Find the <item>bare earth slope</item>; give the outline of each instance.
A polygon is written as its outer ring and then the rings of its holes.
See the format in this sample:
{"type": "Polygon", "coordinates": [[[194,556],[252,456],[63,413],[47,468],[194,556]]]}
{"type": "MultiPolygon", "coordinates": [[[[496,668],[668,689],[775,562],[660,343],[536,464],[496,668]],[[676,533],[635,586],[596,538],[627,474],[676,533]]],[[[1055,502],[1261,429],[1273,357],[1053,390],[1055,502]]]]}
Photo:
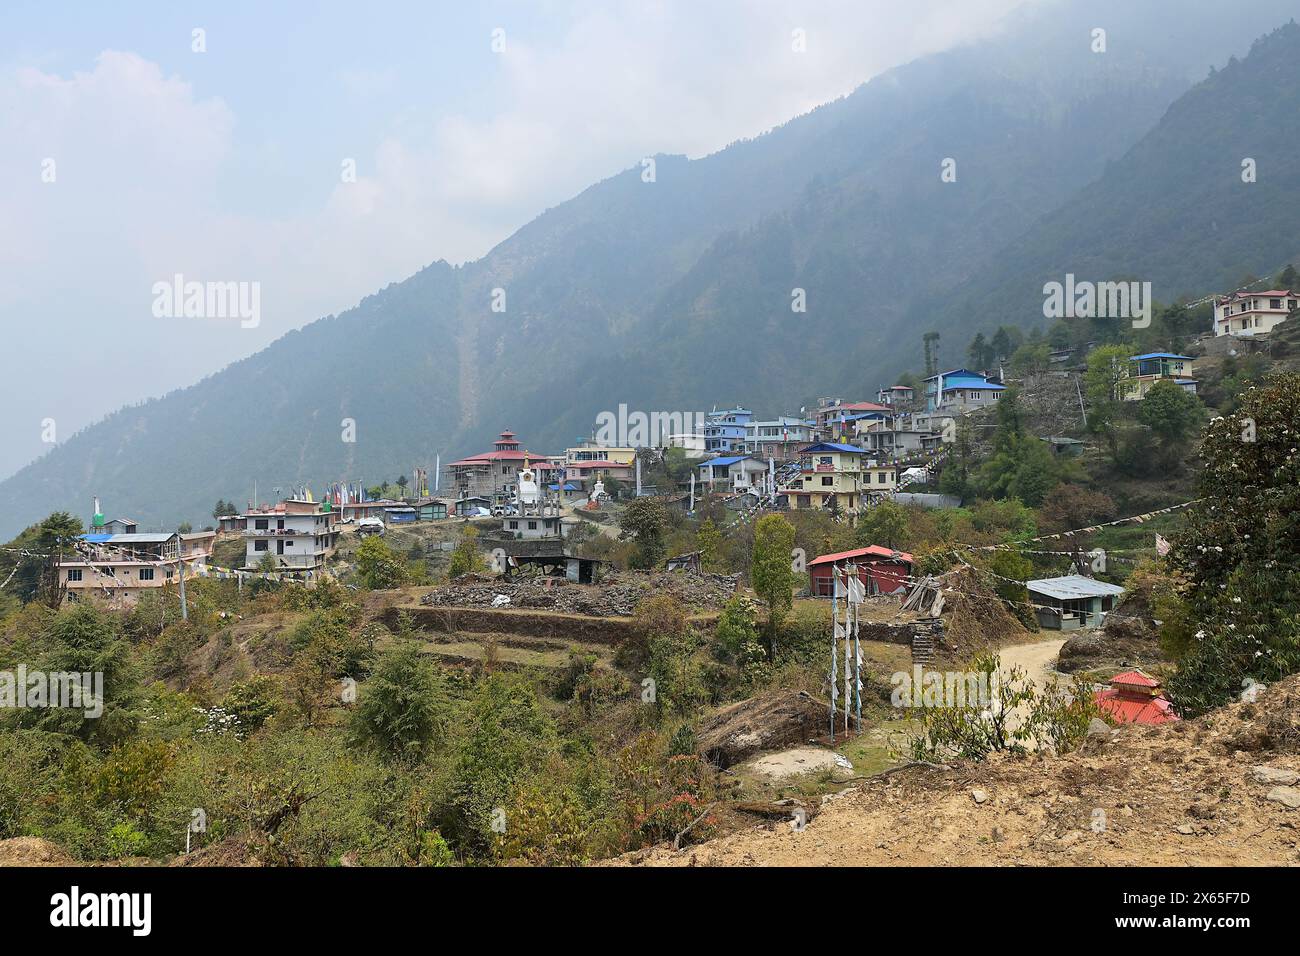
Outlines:
{"type": "Polygon", "coordinates": [[[1061,757],[1001,758],[944,769],[916,766],[869,780],[828,799],[800,833],[784,822],[759,826],[676,852],[666,845],[631,854],[613,862],[634,865],[752,865],[756,866],[897,865],[1284,865],[1300,863],[1300,810],[1280,801],[1300,798],[1294,779],[1300,768],[1300,677],[1291,677],[1261,694],[1258,703],[1235,703],[1200,720],[1153,728],[1130,726],[1115,732],[1109,742],[1092,741],[1080,752],[1061,757]]]}

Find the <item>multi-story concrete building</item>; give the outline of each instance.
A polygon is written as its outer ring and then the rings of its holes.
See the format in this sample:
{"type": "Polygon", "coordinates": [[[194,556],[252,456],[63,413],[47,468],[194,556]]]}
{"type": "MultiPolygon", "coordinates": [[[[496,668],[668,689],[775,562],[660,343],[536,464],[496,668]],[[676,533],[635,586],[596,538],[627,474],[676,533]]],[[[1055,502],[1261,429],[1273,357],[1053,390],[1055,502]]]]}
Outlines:
{"type": "Polygon", "coordinates": [[[92,599],[103,600],[113,606],[131,606],[147,591],[178,583],[183,561],[186,576],[192,576],[204,572],[216,532],[203,532],[182,535],[176,532],[139,533],[114,533],[99,531],[94,525],[92,532],[82,535],[76,557],[65,558],[60,565],[58,574],[67,588],[68,601],[92,599]]]}
{"type": "Polygon", "coordinates": [[[856,446],[822,441],[805,449],[800,458],[800,470],[798,475],[776,491],[778,496],[786,499],[787,507],[793,510],[820,509],[856,513],[874,494],[893,492],[897,486],[895,469],[889,465],[883,465],[869,458],[864,450],[856,446]]]}
{"type": "Polygon", "coordinates": [[[1268,333],[1300,305],[1300,295],[1291,290],[1271,290],[1259,292],[1239,291],[1217,299],[1214,305],[1213,329],[1216,336],[1228,335],[1249,336],[1268,333]]]}
{"type": "Polygon", "coordinates": [[[711,454],[724,454],[743,451],[745,443],[747,427],[754,417],[751,410],[738,406],[733,408],[712,411],[706,415],[703,431],[705,452],[711,454]]]}
{"type": "Polygon", "coordinates": [[[245,568],[254,570],[269,554],[277,569],[318,570],[324,567],[326,560],[336,547],[339,533],[337,529],[338,512],[328,503],[288,499],[270,509],[248,512],[242,516],[245,520],[244,536],[246,545],[245,568]]]}

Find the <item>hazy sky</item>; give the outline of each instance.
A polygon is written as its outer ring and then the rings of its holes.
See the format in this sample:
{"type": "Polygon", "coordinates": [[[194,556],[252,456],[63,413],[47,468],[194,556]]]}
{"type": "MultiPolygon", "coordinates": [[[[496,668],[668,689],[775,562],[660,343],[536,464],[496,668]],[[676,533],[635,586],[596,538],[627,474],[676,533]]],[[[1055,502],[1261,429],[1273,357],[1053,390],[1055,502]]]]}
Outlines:
{"type": "Polygon", "coordinates": [[[702,156],[841,95],[887,68],[986,34],[1018,0],[873,0],[620,2],[414,3],[213,3],[58,4],[6,0],[0,48],[0,318],[9,347],[0,386],[0,478],[47,450],[50,418],[58,442],[117,407],[193,383],[294,328],[353,306],[359,299],[441,257],[456,263],[477,257],[546,208],[655,152],[702,156]],[[179,273],[189,280],[260,283],[260,324],[244,328],[237,319],[155,318],[153,284],[179,273]],[[792,50],[795,29],[805,30],[806,51],[792,50]],[[355,162],[355,182],[342,181],[348,160],[355,162]],[[205,52],[195,52],[194,29],[202,29],[205,52]]]}

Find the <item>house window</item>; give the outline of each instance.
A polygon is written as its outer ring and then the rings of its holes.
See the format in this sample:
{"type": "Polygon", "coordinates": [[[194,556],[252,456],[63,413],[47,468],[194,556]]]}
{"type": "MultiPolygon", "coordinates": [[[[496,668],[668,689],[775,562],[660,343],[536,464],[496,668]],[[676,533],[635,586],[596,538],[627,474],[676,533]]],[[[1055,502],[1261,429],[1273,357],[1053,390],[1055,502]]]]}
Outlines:
{"type": "Polygon", "coordinates": [[[141,568],[139,571],[139,579],[143,581],[153,580],[155,575],[154,568],[141,568]]]}
{"type": "Polygon", "coordinates": [[[882,484],[887,482],[887,472],[879,472],[877,477],[878,479],[878,483],[882,484]]]}
{"type": "Polygon", "coordinates": [[[834,482],[834,477],[832,476],[822,477],[821,482],[823,486],[833,486],[834,482]]]}
{"type": "Polygon", "coordinates": [[[1276,310],[1280,310],[1282,307],[1282,299],[1270,299],[1270,308],[1276,310]]]}
{"type": "Polygon", "coordinates": [[[259,540],[254,542],[254,551],[268,551],[268,542],[263,540],[259,540]]]}
{"type": "Polygon", "coordinates": [[[254,526],[255,530],[269,530],[269,523],[267,519],[255,519],[254,526]]]}
{"type": "Polygon", "coordinates": [[[509,528],[512,530],[517,530],[519,526],[518,521],[513,521],[513,520],[509,522],[509,528]]]}
{"type": "Polygon", "coordinates": [[[295,541],[291,539],[284,542],[286,548],[294,546],[295,541]]]}
{"type": "Polygon", "coordinates": [[[528,530],[537,530],[537,521],[528,521],[528,530]]]}
{"type": "Polygon", "coordinates": [[[81,581],[83,573],[81,569],[68,569],[67,578],[68,581],[81,581]]]}

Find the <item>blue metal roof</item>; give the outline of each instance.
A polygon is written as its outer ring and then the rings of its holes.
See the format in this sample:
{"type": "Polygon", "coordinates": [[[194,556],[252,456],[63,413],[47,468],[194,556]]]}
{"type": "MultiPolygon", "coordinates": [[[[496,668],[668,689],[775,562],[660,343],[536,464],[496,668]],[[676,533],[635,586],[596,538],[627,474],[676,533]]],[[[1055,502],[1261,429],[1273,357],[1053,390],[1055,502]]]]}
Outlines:
{"type": "Polygon", "coordinates": [[[886,412],[863,412],[850,415],[842,415],[831,420],[834,422],[847,422],[870,418],[877,419],[882,419],[888,416],[886,412]]]}
{"type": "Polygon", "coordinates": [[[932,376],[925,378],[924,381],[932,381],[941,377],[946,378],[952,375],[961,375],[975,377],[982,377],[977,373],[965,368],[958,368],[932,376]]]}
{"type": "Polygon", "coordinates": [[[1162,358],[1183,360],[1190,361],[1192,357],[1171,353],[1166,353],[1155,352],[1132,356],[1131,360],[1138,360],[1162,358]]]}
{"type": "Polygon", "coordinates": [[[751,457],[746,455],[734,456],[715,458],[701,463],[700,467],[713,466],[728,466],[751,457]]]}
{"type": "Polygon", "coordinates": [[[864,449],[844,443],[822,442],[804,449],[804,453],[815,453],[825,451],[829,451],[862,454],[866,453],[864,449]]]}

